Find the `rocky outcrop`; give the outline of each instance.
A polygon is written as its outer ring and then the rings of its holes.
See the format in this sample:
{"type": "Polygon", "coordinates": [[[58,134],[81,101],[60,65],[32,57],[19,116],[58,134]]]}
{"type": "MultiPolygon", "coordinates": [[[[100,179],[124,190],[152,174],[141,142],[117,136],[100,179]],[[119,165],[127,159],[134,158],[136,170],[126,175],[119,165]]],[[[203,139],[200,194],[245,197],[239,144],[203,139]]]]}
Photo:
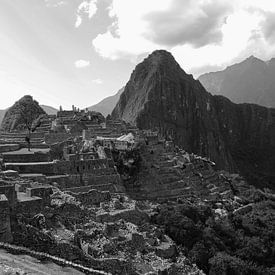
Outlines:
{"type": "Polygon", "coordinates": [[[76,194],[72,192],[68,192],[68,194],[73,196],[79,201],[84,204],[88,205],[93,204],[98,204],[105,201],[109,201],[111,199],[111,195],[109,191],[99,191],[95,189],[91,189],[90,191],[76,194]]]}
{"type": "Polygon", "coordinates": [[[204,74],[199,77],[199,80],[208,91],[213,94],[226,96],[235,103],[253,103],[262,105],[268,107],[275,107],[275,81],[274,77],[275,73],[275,58],[274,58],[267,62],[265,62],[253,56],[251,56],[240,63],[228,67],[222,71],[212,72],[204,74]]]}
{"type": "Polygon", "coordinates": [[[205,90],[201,83],[183,71],[170,53],[162,50],[154,52],[135,68],[112,114],[113,118],[119,118],[136,125],[143,129],[157,129],[164,137],[173,139],[175,143],[183,147],[188,151],[207,157],[216,162],[218,168],[222,168],[231,171],[239,171],[251,180],[260,184],[272,184],[275,180],[275,173],[273,167],[275,167],[275,110],[251,104],[235,104],[223,96],[213,96],[205,90]]]}
{"type": "Polygon", "coordinates": [[[7,112],[6,112],[1,125],[2,130],[6,131],[17,130],[25,129],[26,127],[26,121],[27,119],[28,123],[33,121],[39,117],[41,115],[42,115],[46,114],[44,110],[39,106],[38,102],[34,100],[31,96],[27,95],[26,95],[16,102],[13,106],[9,108],[7,112]]]}
{"type": "MultiPolygon", "coordinates": [[[[52,115],[56,115],[58,110],[50,106],[44,105],[40,105],[40,107],[47,113],[45,114],[52,115]]],[[[6,110],[0,110],[0,126],[6,113],[8,109],[4,109],[6,110]]]]}

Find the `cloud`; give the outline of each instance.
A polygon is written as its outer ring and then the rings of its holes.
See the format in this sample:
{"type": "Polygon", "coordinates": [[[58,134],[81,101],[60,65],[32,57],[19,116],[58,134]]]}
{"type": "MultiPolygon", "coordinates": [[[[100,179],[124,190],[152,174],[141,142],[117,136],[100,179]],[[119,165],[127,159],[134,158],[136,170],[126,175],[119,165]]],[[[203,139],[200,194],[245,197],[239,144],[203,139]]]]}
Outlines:
{"type": "Polygon", "coordinates": [[[66,1],[58,0],[45,0],[47,8],[48,7],[55,7],[53,8],[57,7],[61,7],[66,5],[67,3],[66,1]]]}
{"type": "Polygon", "coordinates": [[[111,5],[109,8],[109,15],[113,22],[105,33],[97,35],[97,36],[93,41],[93,45],[96,51],[102,56],[114,60],[120,58],[132,58],[144,52],[148,52],[153,50],[157,47],[153,42],[147,39],[143,34],[147,30],[143,16],[151,12],[160,10],[165,10],[168,6],[167,1],[151,0],[135,0],[127,1],[113,0],[111,5]]]}
{"type": "Polygon", "coordinates": [[[84,15],[90,19],[96,14],[97,10],[97,0],[91,0],[89,1],[84,1],[78,6],[76,19],[75,23],[75,27],[78,28],[82,23],[84,15]]]}
{"type": "Polygon", "coordinates": [[[209,44],[214,44],[222,41],[222,33],[221,28],[225,21],[227,16],[232,13],[233,7],[229,2],[211,0],[211,1],[174,0],[168,10],[149,13],[144,17],[147,22],[150,31],[146,35],[147,38],[153,40],[156,44],[166,46],[175,46],[185,44],[190,44],[196,47],[200,47],[209,44]]]}
{"type": "Polygon", "coordinates": [[[98,78],[99,79],[95,79],[91,81],[94,83],[99,85],[104,83],[103,82],[102,80],[98,78]]]}
{"type": "Polygon", "coordinates": [[[189,44],[197,48],[205,45],[221,43],[223,38],[222,27],[225,23],[228,16],[234,12],[234,4],[229,1],[202,0],[198,1],[186,0],[165,0],[161,1],[157,0],[135,0],[124,2],[117,0],[113,0],[109,10],[109,16],[113,19],[113,23],[105,33],[99,34],[93,41],[93,45],[96,51],[103,57],[113,59],[133,57],[158,48],[170,49],[179,45],[189,44]]]}
{"type": "Polygon", "coordinates": [[[113,21],[105,33],[98,34],[92,42],[95,50],[101,56],[112,60],[121,59],[128,59],[136,61],[139,56],[159,48],[163,48],[172,52],[181,66],[189,72],[199,72],[201,68],[223,67],[240,60],[252,54],[256,55],[262,58],[269,58],[275,53],[274,42],[274,19],[275,6],[272,0],[200,0],[196,1],[188,0],[133,0],[129,1],[113,0],[109,10],[109,16],[113,21]]]}
{"type": "Polygon", "coordinates": [[[275,12],[266,12],[265,15],[265,19],[262,25],[263,27],[263,32],[266,39],[272,43],[274,43],[275,41],[275,12]]]}
{"type": "Polygon", "coordinates": [[[74,61],[76,62],[74,63],[76,68],[84,68],[90,66],[90,61],[84,60],[76,60],[78,61],[74,61]]]}
{"type": "Polygon", "coordinates": [[[79,15],[77,15],[75,23],[75,27],[77,28],[81,25],[82,21],[82,17],[79,15]]]}

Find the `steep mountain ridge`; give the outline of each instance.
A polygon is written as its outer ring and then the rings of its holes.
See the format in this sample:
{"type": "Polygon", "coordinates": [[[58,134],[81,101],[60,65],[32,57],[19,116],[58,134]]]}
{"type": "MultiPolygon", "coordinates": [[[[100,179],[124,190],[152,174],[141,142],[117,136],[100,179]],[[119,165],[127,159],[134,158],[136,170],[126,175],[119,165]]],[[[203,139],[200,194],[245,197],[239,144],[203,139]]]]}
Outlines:
{"type": "Polygon", "coordinates": [[[237,103],[253,103],[262,105],[268,107],[275,107],[275,81],[274,77],[275,73],[275,60],[274,58],[266,62],[253,56],[251,56],[240,63],[228,67],[222,71],[212,72],[201,75],[198,79],[209,92],[218,95],[223,95],[237,103]]]}
{"type": "Polygon", "coordinates": [[[40,105],[41,108],[49,115],[56,115],[58,111],[56,108],[46,105],[40,105]]]}
{"type": "Polygon", "coordinates": [[[235,104],[223,96],[213,96],[205,90],[201,83],[183,71],[170,53],[160,50],[154,52],[141,63],[137,65],[131,76],[119,101],[112,113],[113,117],[122,119],[144,129],[158,129],[163,136],[170,137],[178,144],[182,146],[187,150],[210,158],[216,162],[217,167],[231,171],[239,171],[253,182],[261,179],[261,183],[270,184],[274,183],[275,175],[274,169],[275,165],[275,110],[251,104],[235,104]]]}

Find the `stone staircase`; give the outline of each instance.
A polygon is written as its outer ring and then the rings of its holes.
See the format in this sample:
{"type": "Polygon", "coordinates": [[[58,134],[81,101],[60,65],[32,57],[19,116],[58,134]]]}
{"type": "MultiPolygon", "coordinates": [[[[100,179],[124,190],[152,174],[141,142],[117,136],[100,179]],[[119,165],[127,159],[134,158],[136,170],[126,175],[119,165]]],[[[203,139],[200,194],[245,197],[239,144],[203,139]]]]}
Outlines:
{"type": "MultiPolygon", "coordinates": [[[[52,118],[48,117],[46,118],[45,118],[41,121],[41,125],[33,132],[31,134],[31,147],[34,148],[48,148],[48,147],[44,142],[44,137],[46,133],[48,133],[51,127],[51,122],[52,118]]],[[[25,139],[27,135],[28,137],[28,133],[25,129],[25,131],[14,131],[8,132],[0,131],[0,144],[19,144],[20,147],[26,147],[27,145],[25,139]]]]}

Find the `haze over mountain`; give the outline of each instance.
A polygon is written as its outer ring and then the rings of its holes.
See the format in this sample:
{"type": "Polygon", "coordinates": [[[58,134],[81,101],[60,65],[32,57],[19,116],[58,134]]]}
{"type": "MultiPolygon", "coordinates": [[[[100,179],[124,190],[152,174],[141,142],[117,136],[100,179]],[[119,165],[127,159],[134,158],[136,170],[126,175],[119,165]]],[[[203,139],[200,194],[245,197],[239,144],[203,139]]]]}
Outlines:
{"type": "Polygon", "coordinates": [[[224,95],[236,103],[253,103],[269,107],[275,107],[275,57],[266,62],[253,56],[251,56],[242,62],[228,67],[222,71],[212,72],[201,75],[198,79],[209,92],[219,95],[224,95]]]}
{"type": "Polygon", "coordinates": [[[274,183],[275,177],[275,109],[249,104],[235,104],[223,96],[213,96],[204,89],[200,82],[184,72],[169,52],[161,50],[154,52],[141,63],[137,65],[131,76],[119,101],[112,113],[112,117],[122,119],[144,129],[158,129],[163,136],[170,137],[179,145],[188,151],[209,157],[216,162],[218,168],[233,171],[239,171],[254,183],[256,179],[261,183],[274,183]]]}
{"type": "Polygon", "coordinates": [[[125,87],[122,87],[115,95],[107,97],[98,103],[92,106],[88,107],[88,109],[92,111],[96,111],[101,113],[106,117],[109,113],[110,115],[112,111],[116,105],[118,101],[120,96],[124,90],[125,87]]]}
{"type": "Polygon", "coordinates": [[[46,105],[40,105],[43,110],[49,115],[56,115],[58,110],[56,108],[46,105]]]}

